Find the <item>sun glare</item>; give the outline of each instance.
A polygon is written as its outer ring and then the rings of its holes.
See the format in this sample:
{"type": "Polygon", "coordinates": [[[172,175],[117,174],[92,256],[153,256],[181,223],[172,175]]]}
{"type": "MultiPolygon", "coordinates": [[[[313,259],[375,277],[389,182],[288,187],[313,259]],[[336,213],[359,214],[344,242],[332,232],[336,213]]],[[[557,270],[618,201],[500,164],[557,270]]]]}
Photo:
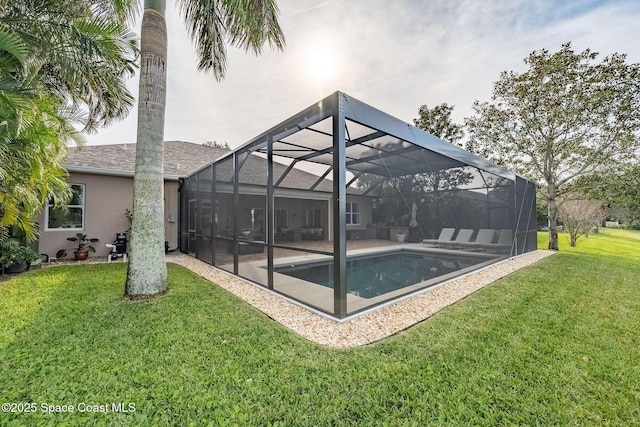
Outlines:
{"type": "Polygon", "coordinates": [[[332,79],[337,73],[337,64],[335,56],[330,53],[327,49],[321,48],[317,48],[311,49],[307,52],[307,67],[311,78],[319,82],[326,82],[332,79]]]}

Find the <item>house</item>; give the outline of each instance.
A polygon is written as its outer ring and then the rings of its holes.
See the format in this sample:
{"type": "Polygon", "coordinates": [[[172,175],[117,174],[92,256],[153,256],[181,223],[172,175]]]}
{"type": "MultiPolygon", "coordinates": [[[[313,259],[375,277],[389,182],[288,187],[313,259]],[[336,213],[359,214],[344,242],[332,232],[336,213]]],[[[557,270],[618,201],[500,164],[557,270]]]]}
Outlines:
{"type": "MultiPolygon", "coordinates": [[[[124,212],[132,209],[134,167],[135,163],[135,143],[106,145],[86,146],[79,150],[71,149],[63,166],[69,173],[68,181],[71,185],[74,194],[66,208],[56,209],[52,205],[46,206],[39,218],[40,231],[38,252],[52,256],[61,248],[72,248],[73,244],[65,239],[81,232],[91,238],[99,238],[101,243],[96,245],[96,256],[105,256],[110,251],[104,244],[113,242],[116,234],[126,231],[131,225],[124,212]]],[[[165,238],[170,248],[178,248],[179,194],[180,178],[190,175],[223,155],[228,154],[228,150],[181,141],[166,141],[164,146],[165,218],[165,238]]],[[[330,196],[331,183],[313,174],[294,168],[287,175],[288,186],[310,186],[316,183],[315,201],[306,194],[304,200],[292,200],[296,193],[290,193],[280,214],[279,221],[282,239],[298,237],[292,230],[309,231],[313,228],[313,238],[327,238],[326,201],[330,196]],[[303,216],[311,210],[311,217],[303,216]]],[[[264,219],[264,208],[255,203],[243,207],[243,228],[259,228],[257,221],[264,219]]],[[[259,180],[266,168],[266,159],[253,157],[247,160],[254,174],[249,186],[255,188],[264,187],[259,180]]],[[[362,204],[364,211],[360,216],[357,224],[368,224],[371,210],[370,202],[362,204]]],[[[282,175],[287,169],[287,165],[275,164],[275,170],[282,175]]],[[[224,208],[229,200],[222,196],[216,203],[224,208]]]]}
{"type": "MultiPolygon", "coordinates": [[[[104,256],[110,251],[104,244],[113,242],[116,234],[127,230],[131,226],[124,212],[132,207],[134,165],[135,167],[135,143],[107,145],[86,146],[81,149],[70,149],[64,167],[69,172],[68,181],[72,185],[73,196],[66,209],[56,209],[51,205],[46,206],[38,219],[40,230],[38,245],[38,252],[52,256],[61,248],[72,248],[72,243],[65,239],[81,232],[92,238],[99,238],[101,243],[96,245],[96,256],[104,256]]],[[[164,148],[165,217],[165,238],[171,248],[177,248],[178,195],[179,177],[188,175],[228,152],[224,149],[180,141],[166,141],[164,148]]]]}
{"type": "MultiPolygon", "coordinates": [[[[242,171],[237,180],[238,190],[241,194],[234,209],[233,164],[223,161],[217,169],[217,177],[215,181],[211,175],[212,169],[207,167],[184,179],[181,188],[187,189],[181,196],[184,204],[181,218],[198,218],[197,222],[184,220],[182,224],[190,224],[190,228],[182,230],[181,250],[196,256],[198,239],[231,238],[235,233],[251,235],[255,241],[266,241],[266,192],[265,177],[269,171],[267,158],[254,153],[243,158],[237,169],[242,171]]],[[[274,192],[274,222],[275,230],[274,237],[276,242],[325,241],[333,240],[331,214],[333,183],[317,170],[315,174],[295,167],[273,161],[273,176],[277,177],[274,192]]],[[[372,207],[374,199],[355,187],[348,187],[347,192],[349,211],[348,240],[364,239],[367,228],[372,231],[372,207]]]]}

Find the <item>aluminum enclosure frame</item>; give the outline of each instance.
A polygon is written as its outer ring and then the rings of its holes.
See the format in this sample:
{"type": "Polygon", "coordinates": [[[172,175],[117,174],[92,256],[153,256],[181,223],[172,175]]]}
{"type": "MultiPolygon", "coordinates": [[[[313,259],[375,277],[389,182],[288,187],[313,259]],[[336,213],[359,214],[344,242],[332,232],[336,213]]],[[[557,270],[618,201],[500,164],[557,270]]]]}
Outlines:
{"type": "MultiPolygon", "coordinates": [[[[274,250],[289,250],[333,258],[333,302],[331,310],[314,307],[339,319],[355,314],[348,306],[347,271],[347,203],[350,196],[367,197],[378,191],[373,184],[365,191],[351,185],[363,176],[387,174],[387,178],[397,178],[407,174],[453,169],[471,169],[486,182],[489,177],[508,193],[496,210],[507,212],[500,228],[512,228],[513,240],[505,256],[512,256],[536,250],[535,184],[512,172],[406,123],[341,92],[336,92],[251,140],[188,177],[182,179],[180,189],[180,234],[181,250],[217,266],[215,242],[223,242],[234,257],[229,272],[256,282],[248,273],[242,272],[241,253],[249,245],[266,249],[266,280],[257,283],[296,300],[300,299],[275,287],[274,250]],[[330,207],[329,238],[333,241],[332,252],[298,247],[276,241],[276,201],[278,197],[298,198],[302,200],[325,200],[330,207]],[[248,243],[240,238],[240,196],[265,197],[262,240],[257,238],[248,243]],[[214,211],[220,196],[231,195],[231,233],[225,237],[219,234],[219,213],[214,211]],[[293,175],[299,174],[299,165],[315,164],[327,169],[306,184],[303,179],[292,179],[293,175]],[[199,222],[205,209],[210,209],[215,226],[198,233],[198,226],[191,221],[199,222]],[[368,154],[363,147],[381,137],[389,137],[384,142],[397,141],[391,148],[379,145],[375,154],[368,154]],[[305,131],[313,142],[316,135],[321,142],[318,146],[294,138],[305,131]],[[231,180],[217,179],[223,169],[231,174],[231,180]],[[208,194],[209,205],[201,204],[199,194],[208,194]],[[349,129],[357,127],[362,136],[349,135],[349,129]],[[348,151],[361,149],[357,157],[351,156],[348,151]],[[288,165],[275,161],[275,157],[289,161],[288,165]],[[419,158],[418,154],[429,161],[429,166],[419,158]],[[401,157],[400,161],[393,163],[394,157],[401,157]],[[206,250],[207,240],[211,248],[206,250]]],[[[467,193],[476,198],[487,197],[486,208],[491,210],[488,189],[484,193],[473,189],[467,193]]],[[[252,221],[259,212],[251,209],[252,221]]]]}

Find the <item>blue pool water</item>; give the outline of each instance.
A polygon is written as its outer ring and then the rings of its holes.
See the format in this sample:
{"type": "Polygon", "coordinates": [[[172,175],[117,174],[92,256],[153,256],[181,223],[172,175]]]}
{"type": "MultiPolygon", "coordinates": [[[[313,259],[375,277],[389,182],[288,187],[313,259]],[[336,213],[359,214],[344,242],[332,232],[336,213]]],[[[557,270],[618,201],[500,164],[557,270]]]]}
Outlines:
{"type": "MultiPolygon", "coordinates": [[[[371,298],[431,279],[487,261],[485,257],[454,256],[413,251],[400,251],[396,252],[377,254],[347,259],[347,292],[365,298],[371,298]]],[[[276,272],[328,287],[333,288],[333,260],[314,263],[308,263],[275,267],[276,272]]]]}

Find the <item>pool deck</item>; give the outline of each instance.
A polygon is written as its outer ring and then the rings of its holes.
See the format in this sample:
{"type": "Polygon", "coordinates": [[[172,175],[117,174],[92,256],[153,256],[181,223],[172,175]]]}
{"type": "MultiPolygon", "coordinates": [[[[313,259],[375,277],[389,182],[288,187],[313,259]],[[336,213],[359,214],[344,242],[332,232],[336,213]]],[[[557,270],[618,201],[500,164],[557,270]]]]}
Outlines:
{"type": "MultiPolygon", "coordinates": [[[[288,275],[274,272],[274,289],[283,294],[325,312],[333,312],[334,289],[288,275]]],[[[349,293],[347,295],[347,308],[350,314],[379,304],[439,283],[484,267],[494,262],[498,258],[504,258],[497,255],[474,252],[462,254],[476,257],[487,258],[486,262],[480,263],[461,270],[449,273],[390,292],[371,298],[365,298],[349,293]]],[[[366,255],[368,256],[401,251],[421,252],[427,254],[442,254],[454,256],[460,256],[461,252],[452,250],[428,247],[418,243],[404,243],[398,244],[352,249],[347,254],[349,258],[366,255]]],[[[243,260],[239,265],[239,272],[242,277],[252,281],[266,286],[268,273],[266,259],[247,261],[243,260]]],[[[308,253],[306,254],[279,258],[274,261],[275,267],[308,263],[312,264],[321,261],[331,260],[331,256],[308,253]]],[[[232,263],[219,266],[228,271],[233,269],[232,263]]]]}

